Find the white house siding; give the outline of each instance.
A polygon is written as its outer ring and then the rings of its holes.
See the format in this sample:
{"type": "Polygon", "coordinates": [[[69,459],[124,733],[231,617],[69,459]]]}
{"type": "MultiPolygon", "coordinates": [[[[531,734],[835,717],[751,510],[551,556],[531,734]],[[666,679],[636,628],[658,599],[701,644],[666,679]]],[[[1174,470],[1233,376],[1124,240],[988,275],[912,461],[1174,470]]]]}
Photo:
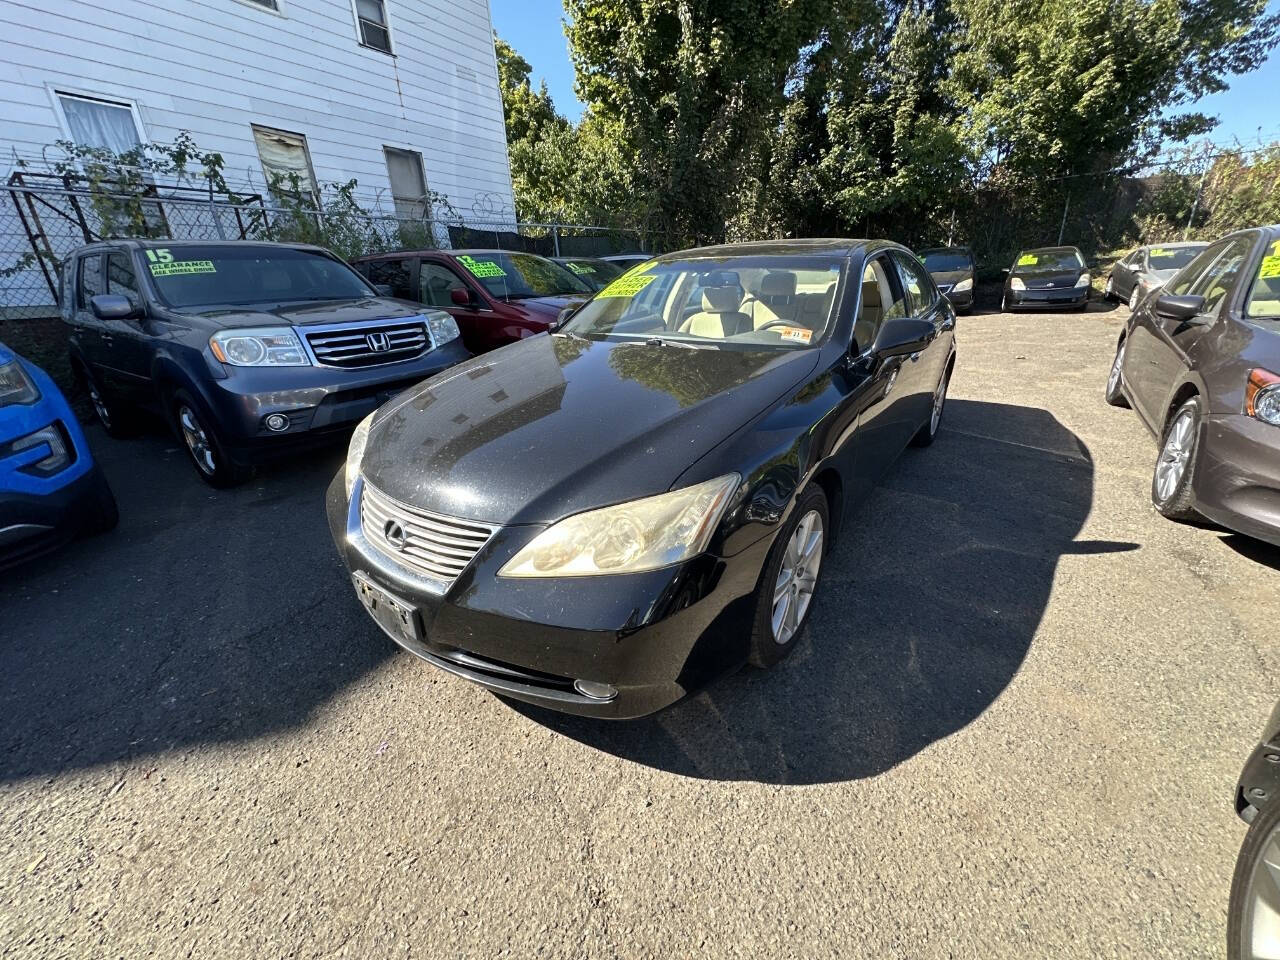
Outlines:
{"type": "MultiPolygon", "coordinates": [[[[67,136],[55,107],[54,90],[135,103],[144,141],[169,142],[185,129],[201,149],[222,153],[228,182],[266,187],[250,124],[306,135],[313,170],[321,183],[357,180],[362,199],[380,196],[383,211],[392,212],[384,145],[422,154],[427,187],[446,196],[465,219],[510,218],[513,204],[488,0],[384,0],[394,56],[361,46],[352,0],[278,0],[278,14],[247,0],[106,0],[0,0],[0,170],[6,177],[19,157],[35,171],[45,167],[44,147],[67,136]]],[[[0,197],[0,269],[15,260],[15,237],[21,237],[8,196],[0,197]]]]}

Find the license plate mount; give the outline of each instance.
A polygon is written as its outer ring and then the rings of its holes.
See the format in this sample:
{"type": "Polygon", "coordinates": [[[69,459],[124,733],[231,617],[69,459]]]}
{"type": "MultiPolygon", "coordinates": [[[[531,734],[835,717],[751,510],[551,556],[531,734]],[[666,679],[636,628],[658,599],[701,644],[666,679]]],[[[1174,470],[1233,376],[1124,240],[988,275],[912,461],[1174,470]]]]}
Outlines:
{"type": "Polygon", "coordinates": [[[353,584],[362,604],[373,619],[396,640],[411,643],[421,643],[423,636],[420,618],[414,606],[392,595],[374,583],[360,571],[352,574],[353,584]]]}

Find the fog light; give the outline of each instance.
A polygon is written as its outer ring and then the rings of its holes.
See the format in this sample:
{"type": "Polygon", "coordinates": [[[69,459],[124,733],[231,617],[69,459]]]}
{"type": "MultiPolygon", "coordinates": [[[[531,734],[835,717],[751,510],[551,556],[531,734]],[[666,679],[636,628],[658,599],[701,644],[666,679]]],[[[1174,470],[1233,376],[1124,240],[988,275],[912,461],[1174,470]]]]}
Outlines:
{"type": "Polygon", "coordinates": [[[592,699],[604,701],[613,699],[617,694],[616,689],[609,684],[580,679],[574,681],[574,688],[579,694],[592,699]]]}
{"type": "Polygon", "coordinates": [[[281,432],[287,430],[290,423],[289,418],[285,415],[276,413],[268,416],[265,421],[265,424],[268,429],[275,432],[281,432]]]}

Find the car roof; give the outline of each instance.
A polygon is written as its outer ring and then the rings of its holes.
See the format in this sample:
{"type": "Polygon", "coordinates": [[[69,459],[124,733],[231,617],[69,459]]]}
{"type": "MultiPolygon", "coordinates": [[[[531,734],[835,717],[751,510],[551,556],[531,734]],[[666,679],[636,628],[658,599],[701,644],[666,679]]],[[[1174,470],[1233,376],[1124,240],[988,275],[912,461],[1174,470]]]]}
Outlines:
{"type": "Polygon", "coordinates": [[[1071,252],[1080,253],[1079,248],[1068,245],[1060,246],[1048,246],[1025,248],[1021,249],[1020,253],[1039,252],[1071,252]]]}
{"type": "Polygon", "coordinates": [[[100,247],[123,247],[141,250],[163,248],[169,249],[195,246],[204,247],[231,247],[242,248],[248,246],[269,248],[301,249],[331,252],[317,245],[303,243],[239,240],[158,239],[124,238],[98,241],[82,245],[76,250],[87,250],[100,247]]]}
{"type": "Polygon", "coordinates": [[[954,251],[958,252],[971,253],[970,248],[964,245],[952,245],[950,246],[936,246],[923,249],[917,252],[922,255],[926,253],[943,252],[949,252],[954,251]]]}
{"type": "Polygon", "coordinates": [[[1153,243],[1144,245],[1139,249],[1151,249],[1155,248],[1170,249],[1193,247],[1203,247],[1208,245],[1208,241],[1177,241],[1179,242],[1159,243],[1153,243]]]}
{"type": "Polygon", "coordinates": [[[812,238],[746,242],[694,248],[661,255],[654,258],[660,261],[709,258],[757,256],[810,256],[831,255],[850,257],[863,250],[867,252],[883,248],[907,249],[898,244],[883,240],[832,238],[812,238]]]}

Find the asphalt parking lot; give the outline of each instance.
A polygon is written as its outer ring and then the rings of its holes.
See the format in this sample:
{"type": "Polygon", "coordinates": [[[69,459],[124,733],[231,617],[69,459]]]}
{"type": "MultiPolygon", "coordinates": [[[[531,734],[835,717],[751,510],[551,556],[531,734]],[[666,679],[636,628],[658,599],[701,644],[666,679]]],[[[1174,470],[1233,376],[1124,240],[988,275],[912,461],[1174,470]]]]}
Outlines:
{"type": "Polygon", "coordinates": [[[90,434],[122,508],[120,529],[3,576],[0,591],[0,954],[5,956],[450,957],[1183,957],[1221,954],[1230,871],[1244,830],[1231,809],[1236,775],[1277,694],[1280,551],[1218,530],[1171,524],[1155,514],[1147,496],[1155,444],[1132,413],[1105,406],[1101,392],[1125,309],[1094,306],[1087,315],[972,316],[959,321],[959,360],[941,436],[931,449],[907,452],[852,521],[827,564],[808,635],[794,657],[772,673],[741,672],[650,720],[609,726],[515,707],[398,652],[360,611],[325,529],[322,492],[343,458],[339,449],[269,473],[234,491],[212,491],[197,481],[177,444],[158,434],[123,443],[90,434]]]}

